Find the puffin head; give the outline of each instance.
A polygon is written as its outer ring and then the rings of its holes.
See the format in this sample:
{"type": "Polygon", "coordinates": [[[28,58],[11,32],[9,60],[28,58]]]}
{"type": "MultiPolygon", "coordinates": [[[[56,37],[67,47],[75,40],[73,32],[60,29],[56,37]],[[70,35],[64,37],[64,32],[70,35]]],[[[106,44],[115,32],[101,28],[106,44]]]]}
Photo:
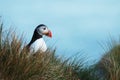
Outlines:
{"type": "Polygon", "coordinates": [[[36,31],[38,35],[43,36],[44,35],[49,37],[52,38],[52,33],[48,28],[46,25],[42,24],[41,24],[37,26],[35,30],[35,33],[36,31]]]}

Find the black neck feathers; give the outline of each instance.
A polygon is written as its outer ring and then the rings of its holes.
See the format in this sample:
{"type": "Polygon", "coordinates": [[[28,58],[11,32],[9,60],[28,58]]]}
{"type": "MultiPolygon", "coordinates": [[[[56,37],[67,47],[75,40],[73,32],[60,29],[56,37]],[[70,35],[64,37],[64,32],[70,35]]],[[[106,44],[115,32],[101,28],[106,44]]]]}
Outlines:
{"type": "Polygon", "coordinates": [[[38,34],[37,30],[35,29],[34,33],[30,42],[27,46],[30,47],[33,42],[40,38],[42,38],[42,35],[38,34]]]}

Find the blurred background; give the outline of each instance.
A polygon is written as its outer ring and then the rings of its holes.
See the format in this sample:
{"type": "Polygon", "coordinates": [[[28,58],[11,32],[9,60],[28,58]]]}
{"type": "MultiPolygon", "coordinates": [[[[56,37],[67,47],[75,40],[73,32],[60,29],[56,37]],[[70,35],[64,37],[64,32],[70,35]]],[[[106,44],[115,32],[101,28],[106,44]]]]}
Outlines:
{"type": "Polygon", "coordinates": [[[104,42],[108,41],[109,37],[112,36],[116,39],[120,38],[119,37],[120,31],[120,1],[118,0],[68,0],[58,0],[60,1],[52,0],[49,1],[47,0],[0,0],[0,16],[2,16],[2,20],[4,24],[5,28],[13,27],[17,29],[17,34],[20,34],[24,32],[25,36],[27,42],[29,42],[32,36],[34,30],[36,26],[40,24],[44,24],[47,25],[52,32],[53,33],[53,37],[52,39],[46,38],[47,44],[51,47],[56,47],[57,51],[57,54],[61,56],[69,57],[76,54],[80,52],[81,53],[87,57],[92,61],[100,59],[104,51],[100,45],[104,42]]]}

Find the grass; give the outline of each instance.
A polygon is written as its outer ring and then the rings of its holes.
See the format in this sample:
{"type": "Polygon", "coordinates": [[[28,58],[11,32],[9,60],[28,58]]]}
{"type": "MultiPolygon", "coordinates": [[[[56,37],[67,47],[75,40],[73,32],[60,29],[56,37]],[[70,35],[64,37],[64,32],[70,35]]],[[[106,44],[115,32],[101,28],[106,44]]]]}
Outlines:
{"type": "Polygon", "coordinates": [[[100,72],[102,77],[101,80],[120,80],[120,75],[119,77],[120,73],[120,44],[115,41],[113,42],[109,45],[108,43],[109,50],[110,51],[106,52],[98,63],[97,66],[98,71],[100,72]],[[112,47],[111,45],[112,43],[112,47]]]}
{"type": "Polygon", "coordinates": [[[22,40],[22,37],[16,35],[15,31],[13,29],[7,30],[3,30],[3,24],[1,24],[0,27],[0,80],[80,80],[79,74],[81,74],[80,71],[82,72],[83,66],[81,61],[79,61],[79,64],[74,61],[70,61],[70,59],[63,60],[63,59],[56,56],[55,54],[55,50],[50,50],[44,53],[39,52],[41,51],[35,52],[38,54],[34,55],[30,55],[30,52],[26,49],[24,44],[22,40]]]}
{"type": "Polygon", "coordinates": [[[59,56],[56,56],[56,54],[55,50],[50,50],[44,53],[39,52],[41,51],[35,52],[38,54],[34,55],[30,55],[30,53],[25,47],[22,36],[21,37],[16,35],[15,31],[12,30],[14,29],[5,30],[3,29],[3,25],[1,22],[0,27],[0,80],[120,80],[120,45],[118,44],[110,45],[108,43],[108,47],[110,46],[109,50],[104,54],[99,62],[91,66],[84,66],[88,63],[85,62],[85,57],[81,58],[77,55],[76,56],[78,57],[74,57],[64,60],[66,59],[59,58],[59,56]]]}

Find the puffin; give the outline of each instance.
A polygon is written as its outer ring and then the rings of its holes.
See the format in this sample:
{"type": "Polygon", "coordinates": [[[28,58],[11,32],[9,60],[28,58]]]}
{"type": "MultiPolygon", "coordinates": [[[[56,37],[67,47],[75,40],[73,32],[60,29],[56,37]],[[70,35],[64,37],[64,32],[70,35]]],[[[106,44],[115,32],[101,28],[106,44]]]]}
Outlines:
{"type": "Polygon", "coordinates": [[[47,26],[43,24],[38,25],[35,29],[31,40],[28,44],[27,47],[30,51],[31,52],[32,51],[33,52],[37,52],[38,50],[42,52],[46,52],[47,48],[47,46],[43,38],[43,36],[46,36],[52,38],[52,34],[51,30],[49,30],[47,26]]]}

